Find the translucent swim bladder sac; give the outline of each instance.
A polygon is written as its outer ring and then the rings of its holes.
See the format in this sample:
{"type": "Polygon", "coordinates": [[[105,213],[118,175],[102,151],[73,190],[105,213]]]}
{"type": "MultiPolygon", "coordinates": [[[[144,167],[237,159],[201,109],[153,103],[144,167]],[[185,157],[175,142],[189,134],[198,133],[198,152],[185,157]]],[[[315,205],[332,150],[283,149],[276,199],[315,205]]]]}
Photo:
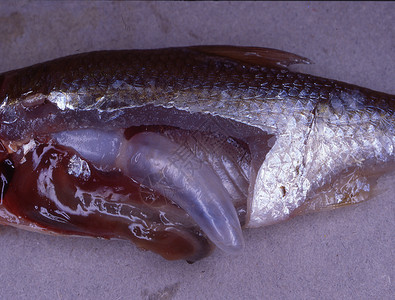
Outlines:
{"type": "MultiPolygon", "coordinates": [[[[185,259],[192,262],[208,255],[216,247],[228,253],[238,253],[243,249],[244,243],[241,228],[245,221],[246,208],[251,179],[254,175],[252,164],[254,159],[248,144],[243,140],[202,129],[193,131],[167,126],[138,126],[125,129],[108,130],[93,128],[62,131],[33,139],[22,146],[6,145],[20,149],[11,155],[4,153],[5,159],[2,164],[3,190],[3,207],[8,208],[3,217],[11,221],[19,219],[20,226],[36,230],[67,234],[132,240],[138,247],[156,252],[168,259],[185,259]]],[[[268,136],[249,136],[256,146],[267,152],[268,136]]]]}

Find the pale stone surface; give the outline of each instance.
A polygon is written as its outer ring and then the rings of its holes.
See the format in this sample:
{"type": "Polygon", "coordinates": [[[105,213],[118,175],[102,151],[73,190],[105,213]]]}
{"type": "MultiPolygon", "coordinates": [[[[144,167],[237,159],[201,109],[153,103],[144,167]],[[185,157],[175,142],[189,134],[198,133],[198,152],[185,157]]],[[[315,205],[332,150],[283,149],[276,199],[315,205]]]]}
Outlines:
{"type": "MultiPolygon", "coordinates": [[[[241,255],[233,257],[217,251],[211,256],[192,265],[182,262],[168,262],[150,252],[142,252],[127,242],[47,236],[0,226],[0,299],[11,299],[248,299],[391,299],[394,294],[395,236],[394,177],[381,181],[382,196],[356,206],[297,218],[278,225],[245,231],[246,249],[241,255]]],[[[102,49],[153,48],[172,46],[207,44],[253,45],[282,49],[310,58],[316,64],[308,66],[296,66],[292,69],[343,81],[394,94],[395,46],[395,5],[391,2],[372,3],[366,2],[352,3],[336,2],[330,3],[290,2],[268,3],[228,2],[208,3],[162,2],[158,3],[111,1],[86,2],[12,1],[0,2],[0,72],[25,66],[66,55],[102,49]]]]}

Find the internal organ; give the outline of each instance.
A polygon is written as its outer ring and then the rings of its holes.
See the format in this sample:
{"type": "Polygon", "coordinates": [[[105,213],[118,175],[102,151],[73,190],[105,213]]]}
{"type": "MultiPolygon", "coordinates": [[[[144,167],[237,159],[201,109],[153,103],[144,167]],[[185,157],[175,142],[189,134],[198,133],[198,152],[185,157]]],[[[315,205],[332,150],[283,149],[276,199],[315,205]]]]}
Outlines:
{"type": "MultiPolygon", "coordinates": [[[[192,262],[200,259],[210,254],[213,247],[187,214],[181,209],[168,203],[166,199],[148,189],[142,187],[126,176],[119,172],[105,172],[98,170],[90,163],[78,157],[72,150],[58,145],[42,143],[38,145],[24,156],[24,163],[15,163],[15,168],[11,167],[8,159],[2,162],[0,166],[1,176],[6,178],[9,183],[2,201],[3,206],[8,214],[0,216],[19,226],[28,229],[60,234],[99,237],[107,239],[115,238],[131,240],[140,248],[150,250],[157,253],[170,260],[179,259],[185,259],[192,262]]],[[[17,161],[14,154],[13,161],[17,161]]]]}
{"type": "MultiPolygon", "coordinates": [[[[249,152],[233,139],[215,136],[202,136],[198,132],[196,137],[187,132],[175,129],[158,132],[137,132],[127,139],[122,131],[104,131],[96,129],[83,129],[79,130],[60,132],[52,136],[59,145],[71,148],[77,152],[82,159],[88,161],[101,171],[108,172],[119,170],[141,186],[159,195],[163,196],[187,212],[190,216],[216,246],[227,252],[233,253],[242,249],[244,244],[239,220],[235,207],[241,203],[245,204],[249,185],[249,152]]],[[[83,167],[79,164],[78,169],[70,172],[82,172],[83,167]]]]}

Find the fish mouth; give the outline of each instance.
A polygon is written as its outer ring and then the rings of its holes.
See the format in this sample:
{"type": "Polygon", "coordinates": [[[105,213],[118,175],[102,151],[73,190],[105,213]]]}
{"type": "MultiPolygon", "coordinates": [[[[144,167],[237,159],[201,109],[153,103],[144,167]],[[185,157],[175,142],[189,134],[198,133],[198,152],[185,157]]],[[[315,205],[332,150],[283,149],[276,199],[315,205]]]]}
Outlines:
{"type": "Polygon", "coordinates": [[[103,129],[90,127],[82,129],[64,130],[36,137],[31,149],[21,157],[21,150],[14,153],[11,157],[16,167],[4,201],[11,211],[49,230],[62,234],[72,234],[132,240],[141,248],[153,251],[168,259],[185,259],[192,262],[207,256],[216,247],[228,253],[238,253],[243,249],[244,243],[241,229],[246,221],[247,204],[252,194],[256,174],[270,147],[271,135],[264,133],[259,129],[229,120],[210,116],[206,116],[200,124],[195,123],[187,129],[164,124],[131,126],[125,129],[103,129]],[[17,187],[19,182],[26,182],[24,186],[32,186],[22,191],[17,187]],[[28,190],[36,191],[34,197],[28,194],[28,190]]]}

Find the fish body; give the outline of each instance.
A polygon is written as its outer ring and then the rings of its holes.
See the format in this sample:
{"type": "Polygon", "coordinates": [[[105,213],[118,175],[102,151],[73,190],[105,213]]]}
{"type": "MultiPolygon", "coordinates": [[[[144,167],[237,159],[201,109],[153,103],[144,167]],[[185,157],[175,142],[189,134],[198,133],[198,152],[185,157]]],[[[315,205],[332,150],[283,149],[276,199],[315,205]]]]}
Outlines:
{"type": "MultiPolygon", "coordinates": [[[[262,48],[221,46],[200,46],[149,50],[102,51],[75,55],[0,75],[0,138],[9,153],[22,145],[28,150],[27,144],[38,137],[59,132],[93,128],[105,128],[111,130],[148,126],[167,126],[191,132],[208,132],[234,138],[239,145],[247,144],[249,149],[249,171],[244,172],[249,184],[245,194],[246,215],[243,222],[245,227],[259,227],[285,220],[294,215],[359,202],[371,197],[377,178],[393,168],[395,136],[395,96],[337,81],[289,71],[286,66],[296,63],[310,63],[307,59],[282,51],[262,48]]],[[[213,152],[224,147],[221,137],[208,152],[213,152]]],[[[244,156],[240,155],[235,161],[241,162],[244,156]]],[[[3,217],[2,223],[13,223],[8,220],[3,217]]],[[[172,131],[171,140],[177,135],[172,131]]]]}

